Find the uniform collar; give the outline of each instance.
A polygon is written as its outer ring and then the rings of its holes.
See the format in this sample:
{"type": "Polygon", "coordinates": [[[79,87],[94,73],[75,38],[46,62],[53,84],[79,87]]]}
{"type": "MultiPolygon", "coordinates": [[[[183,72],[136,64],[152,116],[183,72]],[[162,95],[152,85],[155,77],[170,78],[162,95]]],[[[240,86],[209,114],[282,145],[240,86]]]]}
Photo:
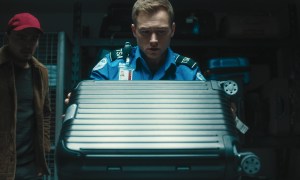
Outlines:
{"type": "MultiPolygon", "coordinates": [[[[176,55],[169,47],[167,50],[166,62],[162,65],[164,66],[157,71],[162,71],[162,70],[166,72],[168,70],[173,66],[174,68],[176,65],[175,63],[176,55]]],[[[142,57],[140,52],[140,48],[137,46],[135,46],[133,51],[134,53],[134,57],[131,63],[131,67],[135,69],[138,61],[142,64],[149,69],[149,68],[146,62],[142,57]]]]}

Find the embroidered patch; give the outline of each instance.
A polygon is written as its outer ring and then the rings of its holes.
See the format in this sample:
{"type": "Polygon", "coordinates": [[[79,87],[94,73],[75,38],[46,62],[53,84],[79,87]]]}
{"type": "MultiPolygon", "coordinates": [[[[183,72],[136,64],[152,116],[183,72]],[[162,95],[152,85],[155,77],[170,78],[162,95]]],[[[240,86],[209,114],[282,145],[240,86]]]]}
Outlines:
{"type": "Polygon", "coordinates": [[[203,75],[199,72],[197,72],[196,76],[198,80],[205,81],[206,80],[203,75]]]}
{"type": "Polygon", "coordinates": [[[100,60],[100,62],[92,69],[95,70],[99,70],[103,68],[107,63],[107,58],[104,57],[104,58],[100,60]]]}
{"type": "Polygon", "coordinates": [[[185,65],[191,68],[192,69],[193,69],[197,67],[197,64],[195,60],[194,62],[194,60],[187,57],[181,56],[182,55],[178,55],[175,61],[176,64],[179,65],[185,65]]]}

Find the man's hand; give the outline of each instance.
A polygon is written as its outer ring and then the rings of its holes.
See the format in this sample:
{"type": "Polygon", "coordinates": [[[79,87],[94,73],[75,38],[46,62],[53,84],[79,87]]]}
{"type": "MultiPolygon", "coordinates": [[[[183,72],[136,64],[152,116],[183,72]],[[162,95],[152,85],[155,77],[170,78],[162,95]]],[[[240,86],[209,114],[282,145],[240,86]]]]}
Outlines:
{"type": "MultiPolygon", "coordinates": [[[[67,94],[67,96],[64,101],[66,105],[68,105],[70,100],[71,94],[71,92],[67,94]]],[[[62,116],[62,121],[64,119],[65,115],[64,113],[62,116]]]]}
{"type": "Polygon", "coordinates": [[[65,101],[64,101],[66,105],[68,105],[70,100],[71,95],[71,91],[70,93],[68,93],[66,98],[65,101]]]}
{"type": "Polygon", "coordinates": [[[231,102],[231,109],[234,119],[236,118],[237,114],[236,115],[237,111],[237,108],[235,103],[231,102]]]}

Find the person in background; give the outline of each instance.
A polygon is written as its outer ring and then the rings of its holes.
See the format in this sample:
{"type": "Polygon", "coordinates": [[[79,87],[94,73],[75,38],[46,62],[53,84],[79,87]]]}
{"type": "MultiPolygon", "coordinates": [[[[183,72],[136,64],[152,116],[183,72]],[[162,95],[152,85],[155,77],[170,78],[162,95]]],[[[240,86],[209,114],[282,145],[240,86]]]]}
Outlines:
{"type": "Polygon", "coordinates": [[[50,103],[48,95],[48,72],[45,66],[38,61],[33,55],[38,45],[40,36],[43,32],[39,21],[36,17],[29,13],[20,13],[15,15],[9,20],[5,37],[6,43],[0,49],[0,129],[0,179],[11,180],[35,180],[44,175],[49,173],[45,158],[45,154],[50,151],[50,141],[49,137],[50,125],[50,103]]]}
{"type": "Polygon", "coordinates": [[[168,0],[137,0],[133,6],[132,11],[132,19],[133,23],[131,26],[132,32],[137,42],[137,46],[130,48],[125,46],[124,48],[115,50],[105,55],[93,69],[91,73],[90,78],[94,80],[200,80],[205,81],[204,77],[200,71],[200,69],[195,61],[187,57],[182,56],[172,51],[170,47],[170,43],[175,31],[174,12],[172,6],[168,0]]]}

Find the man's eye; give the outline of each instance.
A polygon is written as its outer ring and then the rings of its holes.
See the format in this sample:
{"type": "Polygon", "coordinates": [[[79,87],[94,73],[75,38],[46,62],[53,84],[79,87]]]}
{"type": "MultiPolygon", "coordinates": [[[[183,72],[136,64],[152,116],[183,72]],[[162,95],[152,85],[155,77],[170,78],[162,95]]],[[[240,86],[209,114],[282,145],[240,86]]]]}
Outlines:
{"type": "Polygon", "coordinates": [[[35,41],[39,39],[39,36],[33,36],[32,35],[31,40],[35,41]]]}
{"type": "Polygon", "coordinates": [[[26,41],[31,40],[29,41],[34,41],[38,40],[39,36],[33,35],[32,36],[28,35],[17,35],[16,37],[17,39],[22,41],[26,41]]]}
{"type": "Polygon", "coordinates": [[[26,36],[24,35],[18,35],[15,37],[19,40],[25,40],[26,38],[26,36]]]}
{"type": "Polygon", "coordinates": [[[150,30],[145,30],[147,29],[143,30],[139,30],[139,33],[144,36],[149,36],[153,33],[154,33],[159,36],[163,36],[167,34],[168,32],[168,30],[164,29],[150,30]]]}
{"type": "Polygon", "coordinates": [[[165,35],[167,32],[167,30],[158,30],[157,33],[159,35],[165,35]]]}
{"type": "Polygon", "coordinates": [[[140,34],[145,35],[149,35],[151,32],[152,31],[146,30],[140,30],[140,34]]]}

